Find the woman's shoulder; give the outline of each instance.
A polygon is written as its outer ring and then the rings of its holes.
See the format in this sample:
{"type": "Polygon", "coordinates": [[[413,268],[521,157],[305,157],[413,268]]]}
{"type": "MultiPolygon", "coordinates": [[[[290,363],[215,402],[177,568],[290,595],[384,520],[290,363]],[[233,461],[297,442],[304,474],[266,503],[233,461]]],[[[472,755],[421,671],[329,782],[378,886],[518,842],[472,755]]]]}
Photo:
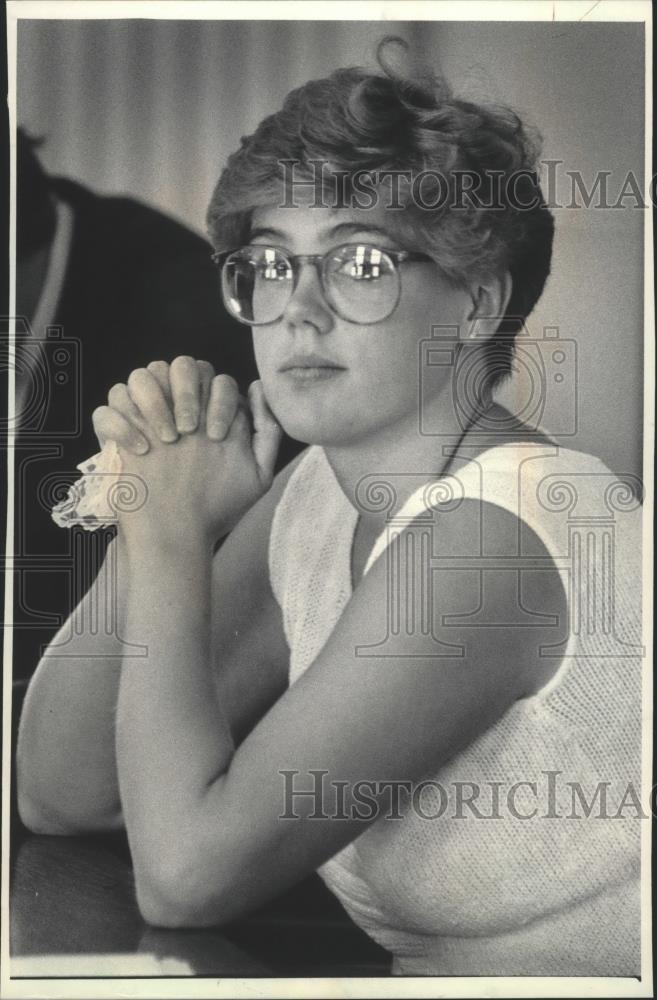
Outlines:
{"type": "Polygon", "coordinates": [[[396,658],[403,662],[434,662],[437,667],[462,664],[475,679],[485,671],[495,676],[500,692],[507,692],[510,700],[534,694],[551,679],[559,663],[542,657],[539,650],[559,640],[567,619],[567,592],[553,553],[531,527],[524,532],[520,549],[517,516],[511,511],[471,496],[455,501],[455,494],[443,490],[444,481],[428,485],[423,502],[408,506],[389,522],[373,549],[352,601],[351,612],[364,634],[369,634],[372,619],[379,618],[380,643],[372,644],[372,651],[361,655],[396,658]]]}
{"type": "Polygon", "coordinates": [[[515,466],[533,462],[532,469],[539,469],[541,464],[555,468],[571,469],[603,473],[613,475],[612,471],[598,455],[578,447],[578,442],[565,437],[552,434],[547,428],[539,424],[526,424],[516,418],[503,406],[495,404],[469,430],[459,445],[458,451],[464,453],[466,459],[471,456],[475,463],[490,468],[504,468],[508,470],[515,466]]]}
{"type": "Polygon", "coordinates": [[[554,442],[541,443],[521,440],[496,445],[465,464],[458,474],[458,485],[463,496],[476,496],[482,501],[502,506],[538,532],[561,533],[571,524],[588,519],[612,521],[627,530],[636,530],[640,526],[643,489],[640,478],[636,474],[613,471],[599,456],[554,442]]]}
{"type": "Polygon", "coordinates": [[[639,478],[635,474],[614,471],[597,455],[574,446],[576,442],[554,437],[542,428],[525,428],[519,426],[505,434],[491,434],[486,438],[476,434],[467,436],[457,449],[451,470],[455,488],[463,494],[498,503],[520,515],[519,507],[524,503],[524,514],[541,517],[561,507],[588,507],[618,502],[625,509],[632,504],[632,495],[640,502],[643,491],[639,478]]]}

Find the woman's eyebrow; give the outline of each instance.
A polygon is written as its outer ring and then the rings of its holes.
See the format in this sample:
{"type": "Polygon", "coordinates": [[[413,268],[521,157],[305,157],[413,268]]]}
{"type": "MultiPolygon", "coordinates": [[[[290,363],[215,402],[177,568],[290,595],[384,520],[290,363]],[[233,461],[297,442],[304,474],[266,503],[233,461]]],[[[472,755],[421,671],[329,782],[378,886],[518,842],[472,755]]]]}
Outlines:
{"type": "MultiPolygon", "coordinates": [[[[369,234],[376,234],[384,237],[389,240],[395,239],[389,230],[381,225],[355,222],[342,222],[322,232],[317,233],[320,239],[332,239],[336,237],[352,235],[356,233],[369,234]]],[[[284,245],[288,237],[284,232],[273,227],[263,227],[251,229],[248,237],[249,241],[258,238],[265,238],[284,245]]]]}
{"type": "Polygon", "coordinates": [[[361,223],[353,222],[345,222],[338,224],[330,230],[331,236],[344,235],[348,235],[354,233],[374,233],[385,236],[388,240],[394,238],[390,231],[384,227],[376,224],[361,223]]]}
{"type": "Polygon", "coordinates": [[[275,240],[284,241],[286,238],[285,234],[281,231],[274,228],[266,227],[257,227],[250,231],[249,236],[249,240],[264,237],[275,240]]]}

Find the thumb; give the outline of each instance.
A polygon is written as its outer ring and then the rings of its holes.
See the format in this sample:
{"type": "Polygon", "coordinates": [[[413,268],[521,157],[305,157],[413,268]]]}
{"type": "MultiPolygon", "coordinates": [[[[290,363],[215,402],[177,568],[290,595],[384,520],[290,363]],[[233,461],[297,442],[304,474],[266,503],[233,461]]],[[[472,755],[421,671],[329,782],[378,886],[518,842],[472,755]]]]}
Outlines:
{"type": "Polygon", "coordinates": [[[264,484],[269,485],[273,478],[274,467],[282,435],[282,429],[268,406],[261,381],[257,380],[249,386],[248,397],[252,415],[254,428],[252,443],[252,448],[260,480],[264,484]]]}

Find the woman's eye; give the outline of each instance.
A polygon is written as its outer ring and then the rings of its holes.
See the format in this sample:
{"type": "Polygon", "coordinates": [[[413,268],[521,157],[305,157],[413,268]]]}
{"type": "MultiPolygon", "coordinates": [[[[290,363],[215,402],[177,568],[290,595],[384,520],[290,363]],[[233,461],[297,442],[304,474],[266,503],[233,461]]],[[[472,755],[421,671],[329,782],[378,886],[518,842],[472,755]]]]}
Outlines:
{"type": "Polygon", "coordinates": [[[287,264],[282,262],[263,262],[259,264],[257,271],[258,276],[266,281],[270,281],[285,280],[291,276],[291,271],[287,264]]]}
{"type": "Polygon", "coordinates": [[[351,260],[344,263],[341,269],[340,273],[354,280],[375,280],[381,276],[381,267],[380,262],[351,260]]]}

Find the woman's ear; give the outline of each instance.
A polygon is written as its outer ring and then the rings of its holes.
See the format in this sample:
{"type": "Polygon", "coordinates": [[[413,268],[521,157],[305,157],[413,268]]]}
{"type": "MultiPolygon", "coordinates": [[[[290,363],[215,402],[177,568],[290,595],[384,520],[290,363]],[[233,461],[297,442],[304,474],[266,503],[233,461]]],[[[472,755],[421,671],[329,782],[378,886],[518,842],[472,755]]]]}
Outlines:
{"type": "Polygon", "coordinates": [[[471,325],[467,333],[468,338],[486,339],[494,334],[505,314],[512,291],[512,279],[509,272],[504,272],[501,276],[497,276],[482,281],[474,282],[470,287],[470,294],[472,302],[472,309],[467,318],[471,325]]]}

